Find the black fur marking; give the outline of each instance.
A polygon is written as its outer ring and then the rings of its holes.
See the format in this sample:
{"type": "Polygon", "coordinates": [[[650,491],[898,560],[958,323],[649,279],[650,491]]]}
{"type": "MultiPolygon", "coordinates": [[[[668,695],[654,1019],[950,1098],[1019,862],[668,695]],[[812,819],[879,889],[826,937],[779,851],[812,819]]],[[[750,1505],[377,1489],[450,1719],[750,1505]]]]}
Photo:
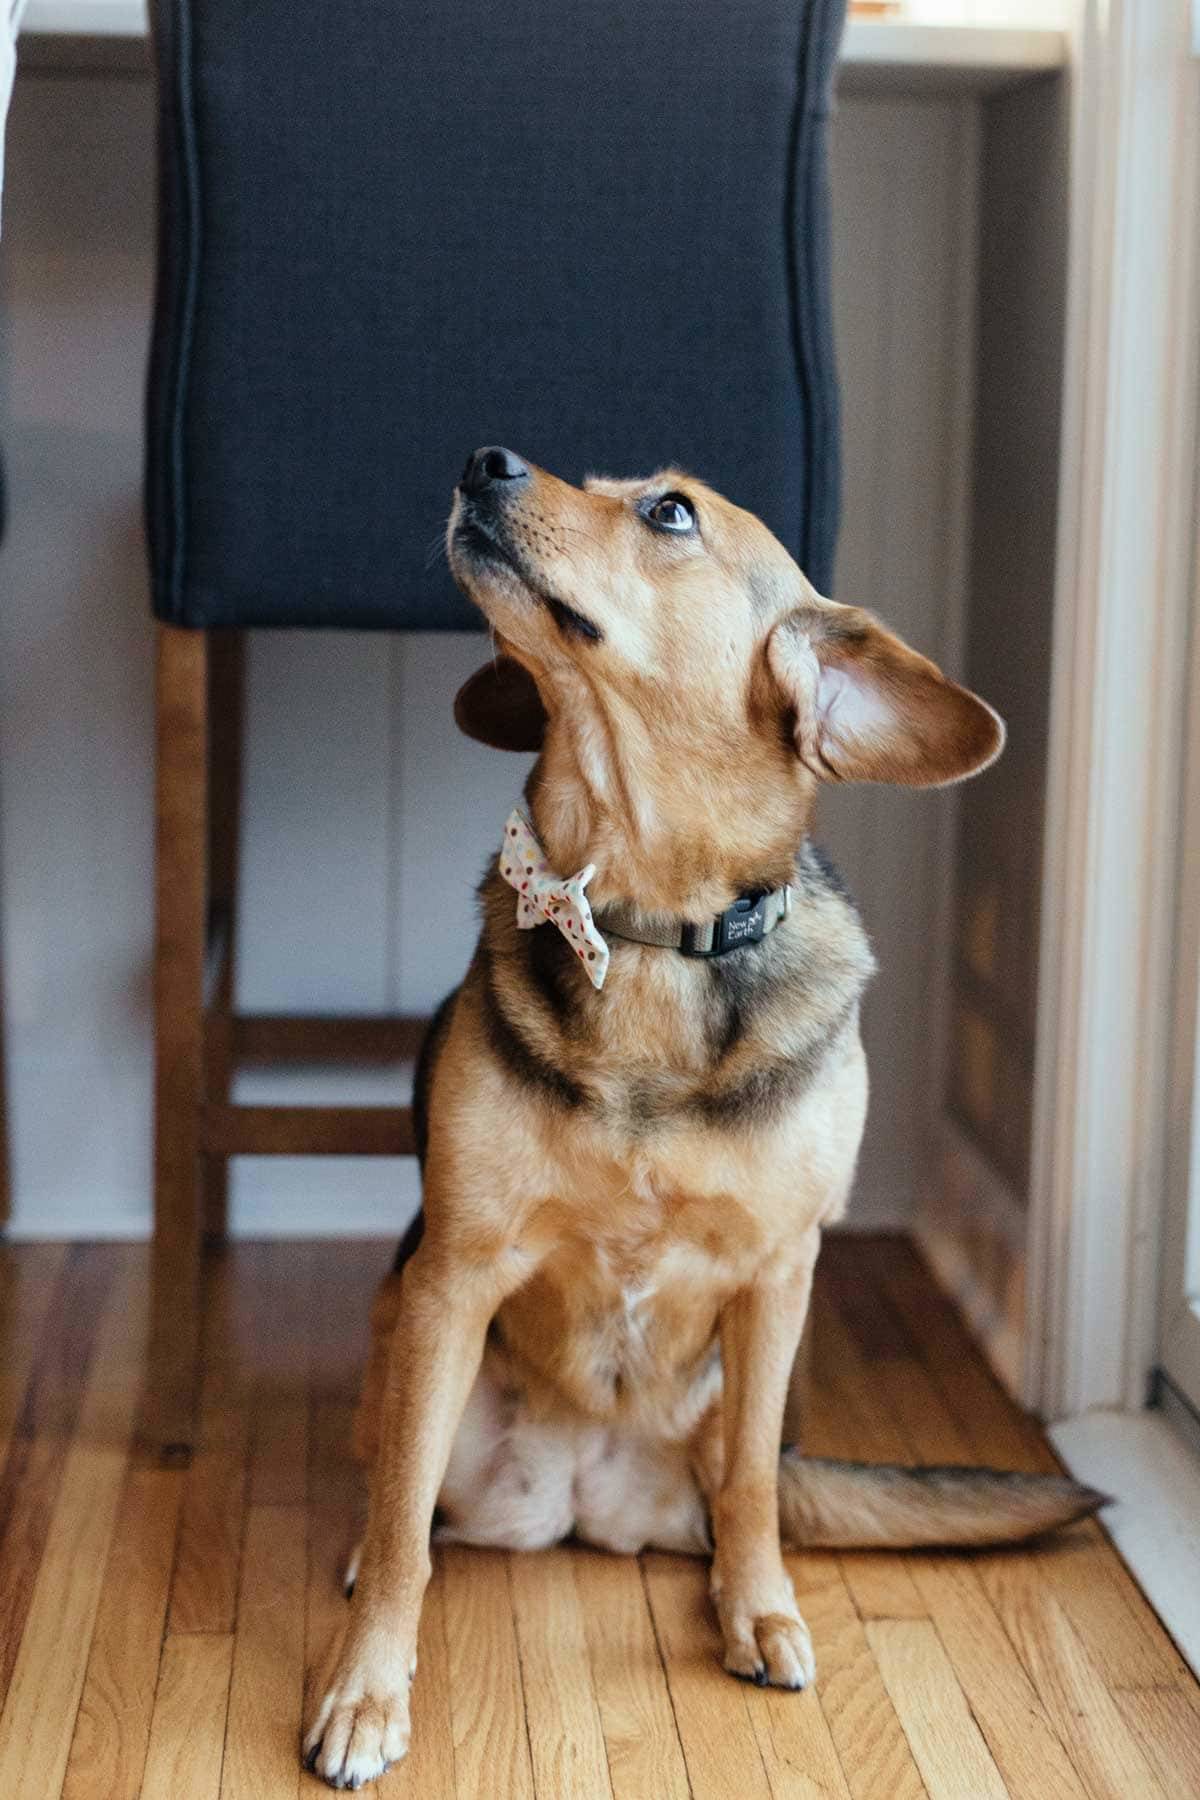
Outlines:
{"type": "Polygon", "coordinates": [[[604,641],[602,632],[592,621],[555,597],[545,596],[545,603],[563,637],[577,637],[596,642],[604,641]]]}
{"type": "Polygon", "coordinates": [[[457,993],[455,988],[442,1000],[433,1016],[421,1045],[415,1068],[412,1104],[414,1139],[419,1166],[423,1169],[428,1144],[428,1106],[434,1068],[443,1043],[447,1034],[457,993]]]}
{"type": "Polygon", "coordinates": [[[627,1084],[624,1095],[624,1113],[630,1127],[635,1131],[648,1129],[671,1109],[663,1104],[659,1084],[647,1079],[635,1078],[627,1084]]]}
{"type": "Polygon", "coordinates": [[[392,1273],[400,1273],[418,1249],[424,1234],[424,1222],[423,1207],[418,1209],[397,1249],[392,1268],[392,1273]]]}
{"type": "Polygon", "coordinates": [[[706,1033],[710,1056],[715,1064],[724,1059],[744,1037],[753,1017],[756,998],[771,991],[772,946],[767,939],[762,944],[748,946],[724,957],[714,959],[707,965],[710,976],[710,1013],[706,1033]]]}
{"type": "Polygon", "coordinates": [[[568,1025],[576,1010],[578,998],[576,958],[558,930],[540,927],[526,934],[528,946],[528,964],[531,981],[559,1024],[568,1025]]]}
{"type": "MultiPolygon", "coordinates": [[[[728,956],[713,959],[710,965],[710,995],[707,1037],[710,1055],[715,1066],[731,1053],[752,1028],[759,1001],[769,1002],[777,992],[781,974],[775,946],[770,936],[758,944],[747,946],[728,956]]],[[[796,857],[796,884],[803,893],[829,892],[854,905],[839,871],[819,846],[806,839],[796,857]]]]}
{"type": "Polygon", "coordinates": [[[556,1103],[573,1108],[584,1103],[586,1097],[582,1089],[536,1051],[521,1034],[503,1009],[492,983],[490,957],[484,954],[482,992],[484,1023],[490,1048],[511,1075],[556,1103]]]}
{"type": "Polygon", "coordinates": [[[727,1088],[696,1094],[688,1104],[688,1110],[708,1124],[725,1128],[736,1125],[751,1126],[767,1122],[778,1114],[784,1106],[799,1099],[809,1087],[824,1065],[827,1055],[842,1034],[858,1003],[857,998],[841,1010],[820,1035],[787,1057],[773,1058],[727,1088]]]}
{"type": "Polygon", "coordinates": [[[846,901],[857,910],[853,897],[840,870],[829,857],[821,845],[808,838],[802,846],[797,861],[797,867],[803,884],[807,886],[819,886],[831,891],[846,901]]]}

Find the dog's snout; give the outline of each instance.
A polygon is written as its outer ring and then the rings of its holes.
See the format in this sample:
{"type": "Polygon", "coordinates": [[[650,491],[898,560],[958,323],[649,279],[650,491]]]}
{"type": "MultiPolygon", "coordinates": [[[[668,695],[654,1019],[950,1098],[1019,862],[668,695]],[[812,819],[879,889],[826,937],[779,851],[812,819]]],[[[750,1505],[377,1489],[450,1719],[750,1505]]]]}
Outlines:
{"type": "Polygon", "coordinates": [[[460,482],[461,491],[468,496],[478,496],[498,483],[519,481],[528,478],[530,473],[528,465],[512,451],[502,446],[486,446],[475,450],[468,460],[460,482]]]}

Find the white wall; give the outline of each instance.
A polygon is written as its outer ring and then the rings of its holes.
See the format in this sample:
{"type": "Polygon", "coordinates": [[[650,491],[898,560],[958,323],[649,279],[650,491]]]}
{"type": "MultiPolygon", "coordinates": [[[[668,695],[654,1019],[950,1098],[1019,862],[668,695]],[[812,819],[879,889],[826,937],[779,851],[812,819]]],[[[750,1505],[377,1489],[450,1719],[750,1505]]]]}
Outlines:
{"type": "MultiPolygon", "coordinates": [[[[0,556],[0,875],[16,1234],[143,1233],[149,1223],[150,632],[139,538],[140,398],[151,279],[151,118],[143,80],[40,73],[20,77],[11,125],[0,288],[1,438],[10,484],[10,534],[0,556]]],[[[479,638],[261,634],[252,641],[240,999],[254,1009],[417,1009],[430,1005],[461,973],[473,935],[472,889],[518,783],[521,765],[455,735],[449,699],[482,654],[479,638]]],[[[974,143],[970,102],[861,99],[844,102],[836,127],[837,307],[845,408],[846,508],[838,593],[873,605],[933,654],[953,655],[960,636],[963,466],[974,143]]],[[[873,1065],[873,1109],[854,1218],[902,1223],[911,1215],[930,1073],[945,801],[864,790],[836,795],[823,833],[857,891],[884,965],[866,1020],[873,1065]]],[[[245,1232],[386,1230],[412,1203],[411,1163],[245,1160],[234,1174],[234,1225],[245,1232]]]]}

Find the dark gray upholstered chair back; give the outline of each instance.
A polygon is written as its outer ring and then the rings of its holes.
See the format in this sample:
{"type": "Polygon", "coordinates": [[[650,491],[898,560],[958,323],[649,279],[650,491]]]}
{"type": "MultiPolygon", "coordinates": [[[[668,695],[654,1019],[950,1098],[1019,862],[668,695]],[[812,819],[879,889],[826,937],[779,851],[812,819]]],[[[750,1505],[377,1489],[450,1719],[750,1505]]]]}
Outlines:
{"type": "Polygon", "coordinates": [[[163,621],[190,626],[465,627],[479,623],[432,551],[465,456],[478,443],[502,442],[572,480],[591,470],[633,475],[675,461],[764,516],[820,586],[829,589],[838,500],[837,416],[830,324],[826,168],[827,110],[845,0],[426,0],[354,0],[153,0],[161,98],[162,239],[148,413],[147,492],[155,609],[163,621]]]}

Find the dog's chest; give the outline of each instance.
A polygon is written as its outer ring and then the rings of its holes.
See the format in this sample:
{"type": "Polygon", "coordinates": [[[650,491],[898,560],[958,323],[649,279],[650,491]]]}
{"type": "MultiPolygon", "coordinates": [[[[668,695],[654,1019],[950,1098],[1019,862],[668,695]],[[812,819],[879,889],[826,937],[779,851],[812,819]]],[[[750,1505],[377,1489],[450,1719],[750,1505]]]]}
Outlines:
{"type": "Polygon", "coordinates": [[[526,1287],[504,1306],[500,1323],[506,1341],[586,1413],[603,1418],[635,1413],[665,1423],[665,1414],[690,1413],[714,1343],[719,1311],[727,1296],[747,1278],[764,1253],[763,1235],[751,1211],[730,1197],[658,1191],[645,1180],[611,1196],[606,1210],[575,1204],[573,1219],[558,1221],[559,1243],[526,1287]]]}

